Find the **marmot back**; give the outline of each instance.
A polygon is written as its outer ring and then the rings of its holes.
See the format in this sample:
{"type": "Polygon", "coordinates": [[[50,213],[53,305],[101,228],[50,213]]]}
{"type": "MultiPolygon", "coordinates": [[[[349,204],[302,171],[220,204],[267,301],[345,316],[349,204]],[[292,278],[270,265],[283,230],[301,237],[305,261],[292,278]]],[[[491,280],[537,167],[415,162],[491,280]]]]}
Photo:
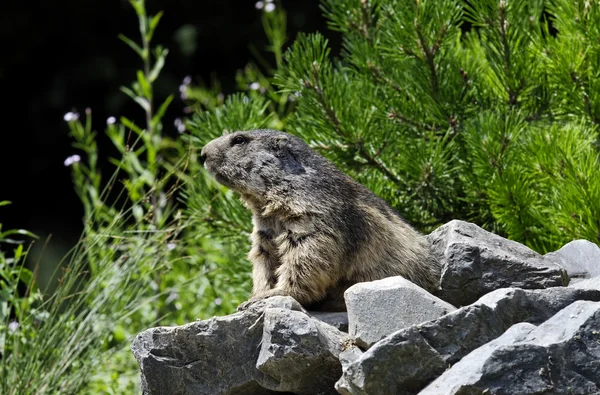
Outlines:
{"type": "Polygon", "coordinates": [[[252,130],[237,132],[217,138],[206,145],[201,152],[201,160],[208,171],[222,184],[239,193],[246,205],[253,213],[252,247],[249,257],[253,265],[253,295],[250,301],[277,295],[290,295],[308,309],[345,310],[343,292],[352,284],[399,275],[430,291],[435,291],[439,286],[440,266],[433,256],[427,239],[410,226],[383,200],[339,170],[329,161],[317,153],[299,138],[283,132],[271,130],[252,130]]]}

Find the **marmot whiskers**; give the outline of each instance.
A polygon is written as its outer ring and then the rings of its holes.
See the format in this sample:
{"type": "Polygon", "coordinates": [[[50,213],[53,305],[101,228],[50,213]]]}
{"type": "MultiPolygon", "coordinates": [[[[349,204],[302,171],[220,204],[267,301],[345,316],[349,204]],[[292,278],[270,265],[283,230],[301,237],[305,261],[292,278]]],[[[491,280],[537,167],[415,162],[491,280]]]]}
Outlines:
{"type": "Polygon", "coordinates": [[[202,149],[201,160],[208,171],[222,184],[237,192],[253,214],[252,248],[248,256],[253,265],[253,292],[250,302],[275,295],[290,295],[308,309],[338,311],[346,310],[342,293],[352,284],[399,275],[432,292],[438,287],[440,268],[430,249],[427,239],[410,226],[383,200],[339,170],[329,161],[314,151],[298,137],[274,130],[252,130],[232,133],[213,140],[202,149]]]}

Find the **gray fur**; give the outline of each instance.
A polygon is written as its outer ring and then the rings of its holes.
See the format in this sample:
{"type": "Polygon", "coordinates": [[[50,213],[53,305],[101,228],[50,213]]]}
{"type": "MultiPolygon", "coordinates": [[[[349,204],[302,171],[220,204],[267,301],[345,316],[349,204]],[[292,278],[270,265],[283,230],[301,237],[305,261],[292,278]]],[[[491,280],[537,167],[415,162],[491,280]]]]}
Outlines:
{"type": "Polygon", "coordinates": [[[274,130],[250,130],[225,135],[208,143],[201,152],[201,158],[206,168],[219,182],[237,192],[253,214],[252,248],[248,256],[253,264],[253,296],[249,302],[271,296],[280,295],[292,296],[308,309],[345,310],[343,292],[352,284],[399,275],[430,291],[438,289],[440,268],[433,256],[427,239],[412,228],[383,200],[339,170],[329,161],[314,151],[298,137],[274,130]]]}

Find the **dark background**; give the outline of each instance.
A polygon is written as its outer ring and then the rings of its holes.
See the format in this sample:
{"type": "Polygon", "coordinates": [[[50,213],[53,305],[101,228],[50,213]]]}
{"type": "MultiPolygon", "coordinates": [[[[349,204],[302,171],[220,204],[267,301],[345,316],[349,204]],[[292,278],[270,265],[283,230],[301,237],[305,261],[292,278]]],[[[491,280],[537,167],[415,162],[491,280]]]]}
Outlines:
{"type": "MultiPolygon", "coordinates": [[[[117,36],[122,33],[139,42],[137,17],[129,2],[124,0],[33,0],[25,2],[4,2],[0,16],[0,77],[2,136],[0,140],[0,200],[10,200],[14,204],[0,208],[0,221],[4,229],[21,228],[33,231],[44,239],[52,234],[51,249],[56,257],[60,256],[78,240],[82,229],[82,207],[73,189],[70,169],[64,166],[64,159],[78,151],[72,149],[64,114],[75,109],[82,115],[87,107],[92,110],[94,128],[99,132],[100,159],[103,163],[112,154],[110,142],[102,136],[107,117],[124,115],[137,121],[142,122],[142,110],[120,91],[119,87],[131,83],[142,62],[117,36]]],[[[178,87],[185,76],[190,75],[194,84],[201,82],[209,83],[213,74],[220,80],[225,94],[235,91],[234,73],[254,58],[249,49],[251,44],[260,49],[267,45],[261,23],[261,14],[252,0],[148,0],[146,6],[148,14],[153,15],[162,10],[164,14],[153,40],[153,45],[160,44],[170,49],[164,70],[155,87],[156,102],[160,102],[171,93],[177,95],[164,121],[166,133],[175,133],[173,120],[182,115],[183,103],[178,97],[178,87]]],[[[333,40],[334,50],[340,38],[327,29],[318,1],[300,0],[284,0],[275,4],[284,6],[288,14],[288,43],[300,32],[320,31],[333,40]]]]}

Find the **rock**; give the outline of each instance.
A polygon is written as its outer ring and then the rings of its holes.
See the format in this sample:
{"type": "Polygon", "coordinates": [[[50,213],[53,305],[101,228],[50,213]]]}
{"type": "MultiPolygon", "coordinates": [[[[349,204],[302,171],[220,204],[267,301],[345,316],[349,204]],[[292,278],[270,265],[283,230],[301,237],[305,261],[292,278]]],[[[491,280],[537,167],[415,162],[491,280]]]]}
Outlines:
{"type": "Polygon", "coordinates": [[[329,312],[313,311],[309,311],[308,314],[315,318],[328,324],[333,326],[339,330],[344,332],[348,332],[348,316],[347,312],[329,312]]]}
{"type": "Polygon", "coordinates": [[[516,287],[526,289],[537,289],[567,285],[569,280],[566,271],[550,259],[546,259],[526,246],[486,231],[475,225],[464,221],[454,220],[443,225],[427,236],[436,254],[442,262],[441,289],[436,295],[453,305],[460,306],[472,303],[485,294],[497,289],[508,287],[516,287]]]}
{"type": "Polygon", "coordinates": [[[570,288],[574,288],[592,290],[599,290],[600,292],[600,276],[599,276],[588,279],[582,280],[573,284],[569,285],[570,288]]]}
{"type": "Polygon", "coordinates": [[[229,394],[234,395],[271,394],[276,392],[263,388],[260,383],[273,382],[271,378],[256,368],[256,362],[260,354],[263,335],[264,310],[268,307],[284,308],[288,311],[303,309],[294,299],[287,297],[274,297],[253,304],[248,310],[223,317],[214,317],[210,319],[176,327],[159,327],[150,329],[138,334],[131,345],[131,349],[140,366],[141,372],[142,391],[145,395],[172,394],[229,394]]]}
{"type": "Polygon", "coordinates": [[[287,391],[297,394],[335,394],[334,385],[341,375],[342,371],[338,356],[342,349],[342,344],[347,335],[333,327],[302,312],[278,308],[266,308],[264,318],[264,328],[260,353],[255,366],[274,380],[262,381],[264,387],[282,392],[287,391]]]}
{"type": "Polygon", "coordinates": [[[546,254],[544,257],[555,261],[566,270],[571,280],[576,281],[600,276],[600,248],[595,244],[587,240],[574,240],[565,245],[557,251],[546,254]]]}
{"type": "Polygon", "coordinates": [[[349,333],[361,348],[368,349],[371,345],[397,330],[437,318],[455,310],[455,307],[432,295],[422,288],[400,276],[369,282],[359,283],[352,286],[345,291],[344,296],[348,313],[349,333]]]}
{"type": "MultiPolygon", "coordinates": [[[[349,340],[343,344],[343,350],[339,355],[339,359],[341,363],[342,367],[342,371],[344,372],[355,362],[363,355],[363,351],[355,344],[353,340],[349,340]]],[[[334,385],[339,394],[345,395],[350,394],[345,388],[345,387],[340,385],[340,380],[334,385]]]]}
{"type": "Polygon", "coordinates": [[[546,320],[563,308],[578,300],[600,301],[600,291],[562,287],[556,287],[542,290],[526,290],[515,288],[497,290],[483,297],[475,303],[461,308],[440,318],[400,330],[381,340],[344,369],[342,377],[336,384],[339,392],[350,394],[414,394],[471,351],[498,337],[515,323],[526,322],[537,324],[546,320]]]}
{"type": "Polygon", "coordinates": [[[464,394],[539,394],[543,393],[588,395],[600,393],[600,302],[578,301],[565,308],[538,327],[528,324],[517,324],[497,339],[475,350],[465,357],[419,393],[421,395],[464,394]]]}

